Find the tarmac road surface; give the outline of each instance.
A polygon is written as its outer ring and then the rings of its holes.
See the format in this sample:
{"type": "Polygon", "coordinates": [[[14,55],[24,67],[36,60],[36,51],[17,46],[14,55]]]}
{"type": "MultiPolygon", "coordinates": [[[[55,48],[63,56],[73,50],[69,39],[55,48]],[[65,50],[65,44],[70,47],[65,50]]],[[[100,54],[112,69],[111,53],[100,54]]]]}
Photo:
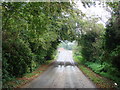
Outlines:
{"type": "Polygon", "coordinates": [[[64,50],[60,50],[59,53],[57,61],[51,66],[42,74],[38,77],[29,83],[22,87],[23,88],[96,88],[96,86],[81,72],[74,62],[72,56],[72,51],[64,50]]]}

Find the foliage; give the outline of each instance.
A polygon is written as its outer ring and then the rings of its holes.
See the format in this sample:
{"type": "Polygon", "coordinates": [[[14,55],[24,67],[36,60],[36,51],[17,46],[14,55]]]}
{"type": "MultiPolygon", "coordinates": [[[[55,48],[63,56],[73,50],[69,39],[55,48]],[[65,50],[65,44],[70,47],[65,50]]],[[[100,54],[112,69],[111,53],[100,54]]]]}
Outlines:
{"type": "MultiPolygon", "coordinates": [[[[67,2],[62,3],[62,2],[22,2],[3,2],[2,5],[2,18],[3,16],[2,23],[2,31],[3,39],[2,37],[3,45],[3,79],[3,83],[15,77],[21,76],[28,72],[32,72],[37,66],[42,64],[51,59],[53,59],[53,55],[56,49],[60,42],[61,41],[71,41],[76,40],[78,44],[78,49],[77,47],[75,51],[76,59],[80,60],[80,63],[86,64],[89,67],[95,71],[95,72],[108,77],[118,82],[120,81],[116,79],[119,77],[118,71],[119,73],[120,68],[119,64],[120,64],[119,58],[120,58],[120,19],[119,8],[115,5],[120,5],[117,3],[112,3],[114,4],[108,3],[108,5],[113,8],[113,13],[112,17],[105,28],[100,24],[97,23],[98,19],[96,18],[91,18],[87,19],[84,14],[74,8],[67,2]],[[111,77],[116,77],[115,79],[111,77]]],[[[66,47],[69,45],[65,44],[67,45],[63,45],[68,49],[73,49],[70,47],[66,47]]]]}
{"type": "Polygon", "coordinates": [[[85,24],[85,28],[83,23],[82,34],[79,36],[78,41],[78,45],[79,49],[77,50],[78,54],[75,53],[74,55],[75,55],[74,57],[78,59],[82,64],[84,64],[89,67],[95,72],[106,77],[111,79],[117,82],[119,87],[120,83],[119,82],[120,73],[119,75],[120,69],[120,59],[119,61],[120,55],[120,23],[119,25],[120,21],[119,6],[118,2],[114,2],[116,3],[107,3],[113,10],[112,16],[108,22],[105,28],[102,28],[101,25],[99,25],[95,24],[94,19],[92,25],[91,24],[90,22],[87,22],[87,24],[85,24]],[[81,57],[85,59],[83,60],[80,58],[78,57],[81,57]],[[94,27],[92,27],[93,26],[94,24],[94,27]],[[90,29],[91,28],[91,31],[90,29]]]}
{"type": "Polygon", "coordinates": [[[112,14],[112,17],[108,22],[105,34],[105,42],[104,40],[105,44],[104,47],[105,55],[104,53],[104,58],[105,60],[107,57],[107,60],[109,63],[110,61],[112,65],[118,68],[118,70],[120,70],[120,66],[119,68],[120,62],[118,58],[120,57],[120,47],[119,49],[120,45],[120,29],[119,31],[120,27],[120,22],[119,24],[120,20],[119,7],[119,5],[118,2],[115,3],[111,5],[111,2],[110,5],[114,11],[116,13],[112,14]],[[116,4],[118,5],[114,7],[115,4],[116,4]],[[108,59],[107,56],[109,57],[108,59]]]}
{"type": "Polygon", "coordinates": [[[79,46],[75,46],[77,47],[74,47],[73,51],[74,49],[74,54],[73,57],[74,55],[74,60],[78,63],[84,64],[85,62],[85,61],[81,53],[81,47],[79,46]]]}
{"type": "Polygon", "coordinates": [[[68,9],[71,7],[69,3],[62,3],[54,2],[56,3],[46,2],[3,2],[2,5],[2,18],[3,16],[2,22],[3,46],[3,83],[9,80],[13,77],[16,77],[21,76],[28,72],[32,72],[37,66],[42,64],[46,62],[48,60],[53,59],[53,55],[56,49],[58,44],[60,43],[59,39],[66,39],[70,37],[66,37],[67,32],[71,30],[67,28],[71,27],[63,24],[66,22],[66,24],[68,20],[67,19],[63,14],[63,12],[66,13],[70,13],[72,9],[68,9]],[[65,36],[64,34],[61,34],[65,32],[65,36]]]}
{"type": "Polygon", "coordinates": [[[61,47],[67,50],[72,50],[75,45],[75,44],[74,40],[73,42],[65,41],[64,42],[62,41],[59,45],[58,47],[60,48],[61,47]]]}
{"type": "MultiPolygon", "coordinates": [[[[78,65],[79,67],[85,75],[91,79],[97,86],[97,87],[102,88],[116,88],[116,85],[115,87],[114,82],[104,77],[102,77],[99,75],[95,73],[90,69],[87,67],[83,65],[80,64],[78,65]]],[[[96,65],[95,65],[96,67],[98,66],[96,65]]]]}
{"type": "MultiPolygon", "coordinates": [[[[95,23],[94,27],[91,27],[91,30],[86,31],[85,34],[82,34],[80,40],[79,39],[79,43],[81,46],[81,53],[83,57],[86,61],[91,61],[93,62],[98,58],[96,57],[101,55],[101,49],[100,51],[101,47],[99,46],[99,47],[97,46],[103,44],[102,43],[101,38],[102,40],[103,27],[100,26],[102,25],[96,24],[95,23]]],[[[90,26],[88,24],[88,30],[89,28],[91,25],[90,23],[90,26]]]]}
{"type": "Polygon", "coordinates": [[[4,46],[3,47],[3,61],[4,59],[3,63],[2,67],[3,65],[3,79],[6,79],[10,77],[8,76],[20,76],[24,74],[26,72],[31,72],[36,66],[35,61],[34,63],[35,59],[34,54],[32,53],[30,49],[26,43],[20,39],[16,39],[15,41],[10,39],[7,39],[9,40],[3,42],[4,46]]]}

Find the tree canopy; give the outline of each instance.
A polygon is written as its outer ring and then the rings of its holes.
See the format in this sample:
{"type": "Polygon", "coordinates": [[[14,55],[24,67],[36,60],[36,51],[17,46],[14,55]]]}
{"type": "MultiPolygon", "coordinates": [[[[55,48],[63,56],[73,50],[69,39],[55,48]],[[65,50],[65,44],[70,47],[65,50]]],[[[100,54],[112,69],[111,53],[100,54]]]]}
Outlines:
{"type": "MultiPolygon", "coordinates": [[[[53,55],[56,49],[60,42],[61,41],[72,41],[74,40],[78,42],[78,47],[76,52],[78,51],[83,58],[82,61],[85,62],[98,62],[104,64],[106,64],[105,68],[101,68],[101,72],[107,71],[111,73],[115,71],[119,72],[120,66],[119,67],[120,61],[119,62],[120,54],[120,20],[120,16],[119,12],[118,3],[108,3],[109,6],[113,8],[113,15],[111,19],[109,20],[108,24],[105,29],[102,24],[97,23],[98,19],[97,18],[93,18],[89,19],[79,10],[74,7],[68,2],[3,2],[2,5],[2,31],[3,51],[2,53],[3,57],[3,82],[5,82],[11,79],[11,77],[15,77],[22,76],[26,73],[28,72],[32,72],[38,65],[45,63],[45,61],[53,59],[53,55]],[[107,69],[110,67],[114,67],[109,70],[107,69]]],[[[119,76],[119,75],[115,73],[115,74],[119,76]]]]}

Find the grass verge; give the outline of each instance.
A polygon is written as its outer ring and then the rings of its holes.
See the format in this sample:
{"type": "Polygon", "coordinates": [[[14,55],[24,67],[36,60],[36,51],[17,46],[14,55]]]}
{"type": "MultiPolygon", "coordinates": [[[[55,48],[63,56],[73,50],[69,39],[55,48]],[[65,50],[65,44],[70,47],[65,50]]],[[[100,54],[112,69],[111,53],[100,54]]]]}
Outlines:
{"type": "Polygon", "coordinates": [[[91,80],[97,87],[98,88],[116,88],[115,83],[114,85],[115,82],[107,78],[103,77],[98,74],[97,74],[94,72],[89,68],[82,64],[80,64],[79,60],[75,60],[76,63],[77,61],[79,69],[83,72],[83,74],[91,80]]]}
{"type": "Polygon", "coordinates": [[[51,64],[55,61],[53,60],[49,60],[51,61],[47,61],[45,64],[41,65],[37,68],[35,68],[37,69],[33,71],[33,72],[25,74],[22,78],[16,78],[12,80],[5,83],[2,87],[3,88],[19,88],[28,83],[39,76],[41,74],[46,70],[47,70],[47,68],[51,65],[53,65],[51,64]]]}
{"type": "Polygon", "coordinates": [[[110,80],[95,73],[89,68],[83,65],[80,65],[78,66],[83,73],[91,80],[95,83],[98,88],[115,88],[114,82],[110,80]]]}

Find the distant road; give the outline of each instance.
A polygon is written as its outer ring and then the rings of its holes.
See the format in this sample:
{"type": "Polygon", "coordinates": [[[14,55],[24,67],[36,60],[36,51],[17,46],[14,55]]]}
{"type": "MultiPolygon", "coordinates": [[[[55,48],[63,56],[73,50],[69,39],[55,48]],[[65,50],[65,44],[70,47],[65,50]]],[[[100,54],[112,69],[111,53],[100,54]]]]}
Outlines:
{"type": "Polygon", "coordinates": [[[59,51],[58,59],[57,60],[55,64],[49,67],[47,71],[46,71],[34,80],[32,81],[28,84],[22,87],[25,88],[96,88],[96,86],[81,72],[75,64],[72,57],[72,51],[63,50],[63,49],[59,51]]]}

